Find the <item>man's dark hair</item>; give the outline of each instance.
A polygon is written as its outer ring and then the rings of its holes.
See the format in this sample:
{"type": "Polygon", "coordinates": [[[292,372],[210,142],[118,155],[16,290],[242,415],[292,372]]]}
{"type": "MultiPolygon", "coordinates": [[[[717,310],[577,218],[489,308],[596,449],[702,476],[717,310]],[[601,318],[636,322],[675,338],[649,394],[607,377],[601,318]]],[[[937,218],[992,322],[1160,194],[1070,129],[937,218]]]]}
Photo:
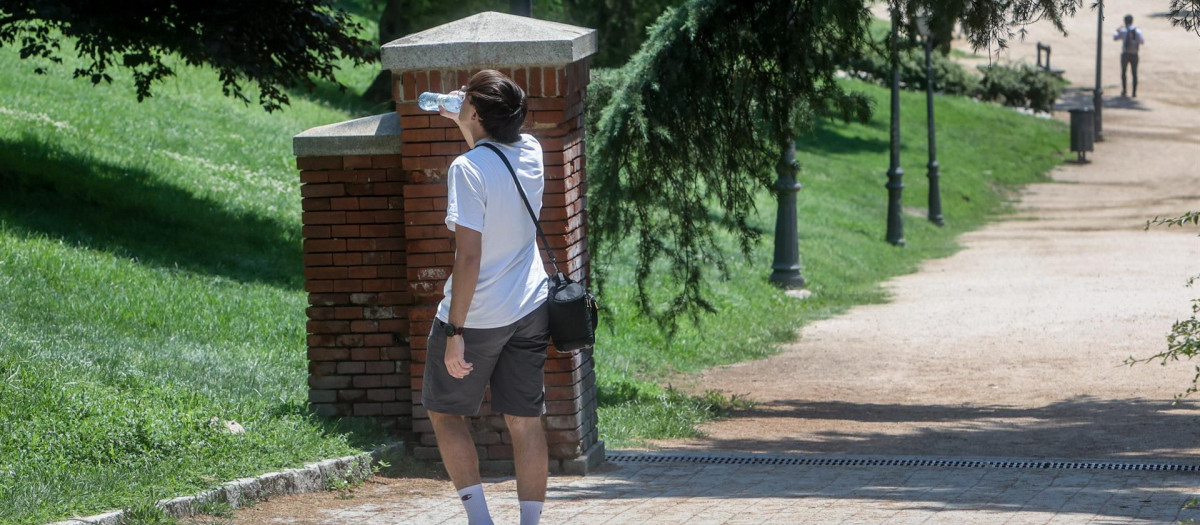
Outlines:
{"type": "Polygon", "coordinates": [[[471,77],[465,90],[466,95],[477,111],[483,128],[494,139],[503,143],[511,143],[519,140],[527,109],[525,93],[517,84],[507,77],[495,70],[482,70],[471,77]]]}
{"type": "Polygon", "coordinates": [[[1132,23],[1134,18],[1131,14],[1127,14],[1124,18],[1124,20],[1127,24],[1131,24],[1132,23]]]}

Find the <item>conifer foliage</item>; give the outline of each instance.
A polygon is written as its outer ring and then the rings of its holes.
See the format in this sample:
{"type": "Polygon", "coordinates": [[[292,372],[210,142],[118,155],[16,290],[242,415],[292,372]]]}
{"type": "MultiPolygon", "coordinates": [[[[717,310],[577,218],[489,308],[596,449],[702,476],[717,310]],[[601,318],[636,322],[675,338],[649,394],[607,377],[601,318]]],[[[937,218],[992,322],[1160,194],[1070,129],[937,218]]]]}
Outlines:
{"type": "MultiPolygon", "coordinates": [[[[602,287],[608,272],[636,272],[642,311],[668,318],[712,308],[704,296],[708,268],[726,268],[718,233],[731,231],[746,255],[761,235],[746,222],[755,209],[755,194],[770,185],[783,147],[817,118],[824,116],[865,119],[870,110],[864,98],[848,92],[836,80],[837,71],[859,54],[868,35],[868,0],[689,0],[680,6],[668,9],[651,29],[640,50],[617,72],[599,77],[591,87],[589,143],[589,240],[602,261],[629,237],[635,246],[636,263],[632,269],[598,264],[594,276],[602,287]]],[[[891,7],[900,11],[904,34],[911,35],[915,13],[928,12],[933,33],[945,40],[957,24],[977,48],[1002,47],[1027,23],[1046,19],[1061,30],[1063,17],[1073,15],[1082,0],[893,0],[891,7]]]]}
{"type": "Polygon", "coordinates": [[[5,0],[0,3],[0,46],[17,44],[22,58],[44,61],[33,68],[35,73],[45,73],[44,62],[61,62],[61,37],[73,38],[76,53],[87,65],[74,70],[74,77],[88,79],[94,84],[113,81],[108,70],[117,66],[131,71],[139,102],[152,94],[151,85],[175,74],[164,60],[174,53],[189,65],[208,65],[217,70],[224,94],[249,104],[245,85],[257,85],[259,104],[269,112],[288,104],[287,87],[315,87],[314,78],[335,82],[336,60],[342,56],[360,64],[376,60],[378,53],[372,42],[354,36],[363,29],[342,10],[331,7],[328,0],[209,0],[203,1],[125,0],[110,2],[87,0],[5,0]]]}

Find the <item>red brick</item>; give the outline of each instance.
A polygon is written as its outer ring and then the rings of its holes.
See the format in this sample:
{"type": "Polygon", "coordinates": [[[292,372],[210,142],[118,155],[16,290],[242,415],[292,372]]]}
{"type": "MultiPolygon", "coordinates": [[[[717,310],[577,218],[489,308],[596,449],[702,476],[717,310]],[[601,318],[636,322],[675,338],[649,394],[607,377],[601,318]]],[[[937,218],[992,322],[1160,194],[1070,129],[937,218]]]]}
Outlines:
{"type": "Polygon", "coordinates": [[[403,87],[403,94],[404,92],[403,100],[408,101],[415,101],[419,93],[417,90],[417,86],[415,76],[413,72],[410,71],[402,73],[401,80],[403,87]]]}
{"type": "Polygon", "coordinates": [[[313,279],[317,280],[324,279],[342,279],[347,277],[347,270],[345,267],[329,266],[323,266],[321,267],[308,267],[304,269],[304,274],[306,279],[313,279]]]}
{"type": "Polygon", "coordinates": [[[328,173],[324,171],[311,171],[307,170],[300,173],[300,182],[305,183],[324,183],[328,182],[328,173]]]}
{"type": "Polygon", "coordinates": [[[548,97],[552,97],[560,95],[559,94],[557,87],[557,77],[554,68],[546,67],[542,69],[542,94],[548,97]]]}
{"type": "Polygon", "coordinates": [[[306,184],[301,186],[301,196],[307,198],[334,197],[343,196],[345,193],[345,189],[342,184],[306,184]]]}
{"type": "Polygon", "coordinates": [[[371,389],[367,391],[367,399],[371,401],[384,402],[391,402],[396,400],[396,389],[371,389]]]}
{"type": "Polygon", "coordinates": [[[352,385],[356,388],[379,388],[382,382],[382,376],[376,375],[357,375],[352,380],[352,385]]]}
{"type": "Polygon", "coordinates": [[[342,157],[338,156],[314,156],[310,157],[297,157],[297,168],[301,170],[317,170],[342,169],[342,157]]]}
{"type": "MultiPolygon", "coordinates": [[[[362,348],[356,348],[351,350],[351,359],[355,361],[376,361],[380,359],[380,352],[379,348],[369,347],[362,348]]],[[[367,335],[363,337],[366,339],[367,335]]]]}
{"type": "Polygon", "coordinates": [[[426,253],[449,252],[451,248],[449,239],[429,239],[427,240],[416,240],[408,243],[408,251],[411,253],[426,253]]]}
{"type": "Polygon", "coordinates": [[[439,128],[430,129],[428,128],[419,128],[415,129],[403,129],[401,132],[401,139],[404,144],[409,144],[419,142],[438,142],[445,139],[445,134],[443,130],[439,128]]]}
{"type": "Polygon", "coordinates": [[[352,292],[362,292],[362,280],[347,280],[334,280],[334,291],[339,292],[351,293],[352,292]]]}
{"type": "Polygon", "coordinates": [[[411,414],[413,406],[408,402],[394,402],[390,403],[386,402],[381,404],[382,408],[382,415],[407,415],[411,414]]]}
{"type": "Polygon", "coordinates": [[[380,403],[355,403],[353,410],[355,416],[376,416],[381,414],[382,408],[380,403]]]}
{"type": "Polygon", "coordinates": [[[364,344],[371,346],[387,346],[395,344],[394,334],[387,333],[383,334],[364,334],[364,344]]]}
{"type": "MultiPolygon", "coordinates": [[[[563,121],[565,117],[563,111],[538,111],[533,113],[533,121],[537,123],[558,123],[563,121]]],[[[546,164],[552,164],[555,162],[547,160],[546,164]]]]}
{"type": "MultiPolygon", "coordinates": [[[[337,372],[342,375],[362,374],[365,368],[364,363],[358,362],[359,363],[345,361],[337,363],[337,372]]],[[[351,397],[348,397],[341,400],[347,400],[351,401],[356,400],[351,397]]]]}
{"type": "Polygon", "coordinates": [[[417,71],[415,75],[416,83],[416,90],[418,94],[420,93],[429,91],[429,83],[428,72],[424,71],[417,71]]]}
{"type": "Polygon", "coordinates": [[[326,209],[335,210],[357,210],[359,207],[359,199],[356,197],[338,197],[329,199],[329,207],[326,209]]]}
{"type": "Polygon", "coordinates": [[[307,254],[303,256],[304,266],[326,266],[334,264],[332,254],[325,253],[327,254],[307,254]]]}
{"type": "Polygon", "coordinates": [[[345,156],[343,159],[343,168],[347,169],[358,168],[370,168],[372,163],[371,161],[371,157],[366,155],[354,155],[352,156],[345,156]]]}
{"type": "Polygon", "coordinates": [[[385,168],[400,167],[401,155],[376,155],[372,157],[372,168],[385,168]]]}
{"type": "MultiPolygon", "coordinates": [[[[359,226],[354,224],[347,224],[343,225],[333,225],[331,228],[332,237],[338,238],[357,237],[359,236],[359,226]]],[[[347,221],[349,222],[351,216],[350,213],[356,213],[354,212],[347,212],[347,221]]]]}
{"type": "Polygon", "coordinates": [[[519,68],[512,71],[512,80],[524,91],[528,92],[528,70],[524,68],[519,68]]]}
{"type": "Polygon", "coordinates": [[[336,212],[302,212],[302,222],[305,224],[344,224],[346,220],[345,212],[338,211],[336,212]]]}
{"type": "Polygon", "coordinates": [[[332,264],[340,266],[350,266],[362,264],[363,254],[359,253],[339,253],[332,255],[332,264]]]}
{"type": "MultiPolygon", "coordinates": [[[[425,128],[430,127],[430,117],[425,115],[420,115],[416,116],[401,116],[401,128],[404,129],[425,128]]],[[[406,151],[405,155],[409,155],[406,151]]]]}
{"type": "MultiPolygon", "coordinates": [[[[349,350],[342,348],[330,348],[310,347],[307,351],[307,358],[312,361],[339,361],[348,359],[349,355],[349,350]]],[[[324,337],[323,336],[309,336],[310,340],[314,337],[324,337]]]]}
{"type": "Polygon", "coordinates": [[[441,143],[415,143],[409,144],[407,143],[402,145],[402,153],[403,155],[401,165],[403,167],[403,158],[406,157],[427,156],[431,154],[431,149],[432,145],[441,143]]]}
{"type": "Polygon", "coordinates": [[[313,334],[332,334],[343,333],[349,331],[349,323],[345,321],[329,321],[311,320],[306,322],[306,331],[313,334]]]}
{"type": "Polygon", "coordinates": [[[392,374],[396,372],[396,365],[394,361],[367,361],[365,364],[365,369],[367,374],[392,374]]]}
{"type": "Polygon", "coordinates": [[[351,322],[350,329],[352,332],[359,333],[373,333],[378,331],[378,322],[371,320],[356,320],[351,322]]]}

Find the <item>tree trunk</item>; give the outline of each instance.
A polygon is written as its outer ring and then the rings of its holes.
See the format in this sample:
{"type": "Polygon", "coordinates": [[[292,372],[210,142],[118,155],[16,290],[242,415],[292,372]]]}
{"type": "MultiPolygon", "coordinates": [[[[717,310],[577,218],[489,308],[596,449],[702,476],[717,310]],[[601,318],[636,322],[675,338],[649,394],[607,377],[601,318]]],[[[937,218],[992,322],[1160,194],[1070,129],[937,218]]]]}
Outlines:
{"type": "MultiPolygon", "coordinates": [[[[387,0],[387,3],[380,17],[379,24],[378,42],[380,46],[408,34],[408,20],[403,16],[405,11],[405,0],[387,0]]],[[[391,85],[391,71],[383,70],[377,76],[368,89],[364,92],[363,97],[367,102],[380,103],[390,100],[392,96],[391,85]]]]}

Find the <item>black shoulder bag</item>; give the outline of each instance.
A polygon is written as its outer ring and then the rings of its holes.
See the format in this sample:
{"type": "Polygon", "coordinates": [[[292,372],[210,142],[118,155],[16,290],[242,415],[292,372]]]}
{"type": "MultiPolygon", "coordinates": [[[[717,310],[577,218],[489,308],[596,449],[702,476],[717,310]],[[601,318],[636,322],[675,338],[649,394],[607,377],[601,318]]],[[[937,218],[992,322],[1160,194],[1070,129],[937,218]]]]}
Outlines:
{"type": "Polygon", "coordinates": [[[598,321],[597,304],[594,297],[581,283],[573,281],[559,269],[556,258],[550,249],[535,214],[511,164],[503,153],[493,143],[480,144],[490,149],[498,155],[509,171],[534,225],[538,235],[554,269],[554,274],[550,277],[548,299],[550,335],[555,347],[562,352],[570,352],[583,349],[591,349],[595,341],[595,329],[598,321]]]}

